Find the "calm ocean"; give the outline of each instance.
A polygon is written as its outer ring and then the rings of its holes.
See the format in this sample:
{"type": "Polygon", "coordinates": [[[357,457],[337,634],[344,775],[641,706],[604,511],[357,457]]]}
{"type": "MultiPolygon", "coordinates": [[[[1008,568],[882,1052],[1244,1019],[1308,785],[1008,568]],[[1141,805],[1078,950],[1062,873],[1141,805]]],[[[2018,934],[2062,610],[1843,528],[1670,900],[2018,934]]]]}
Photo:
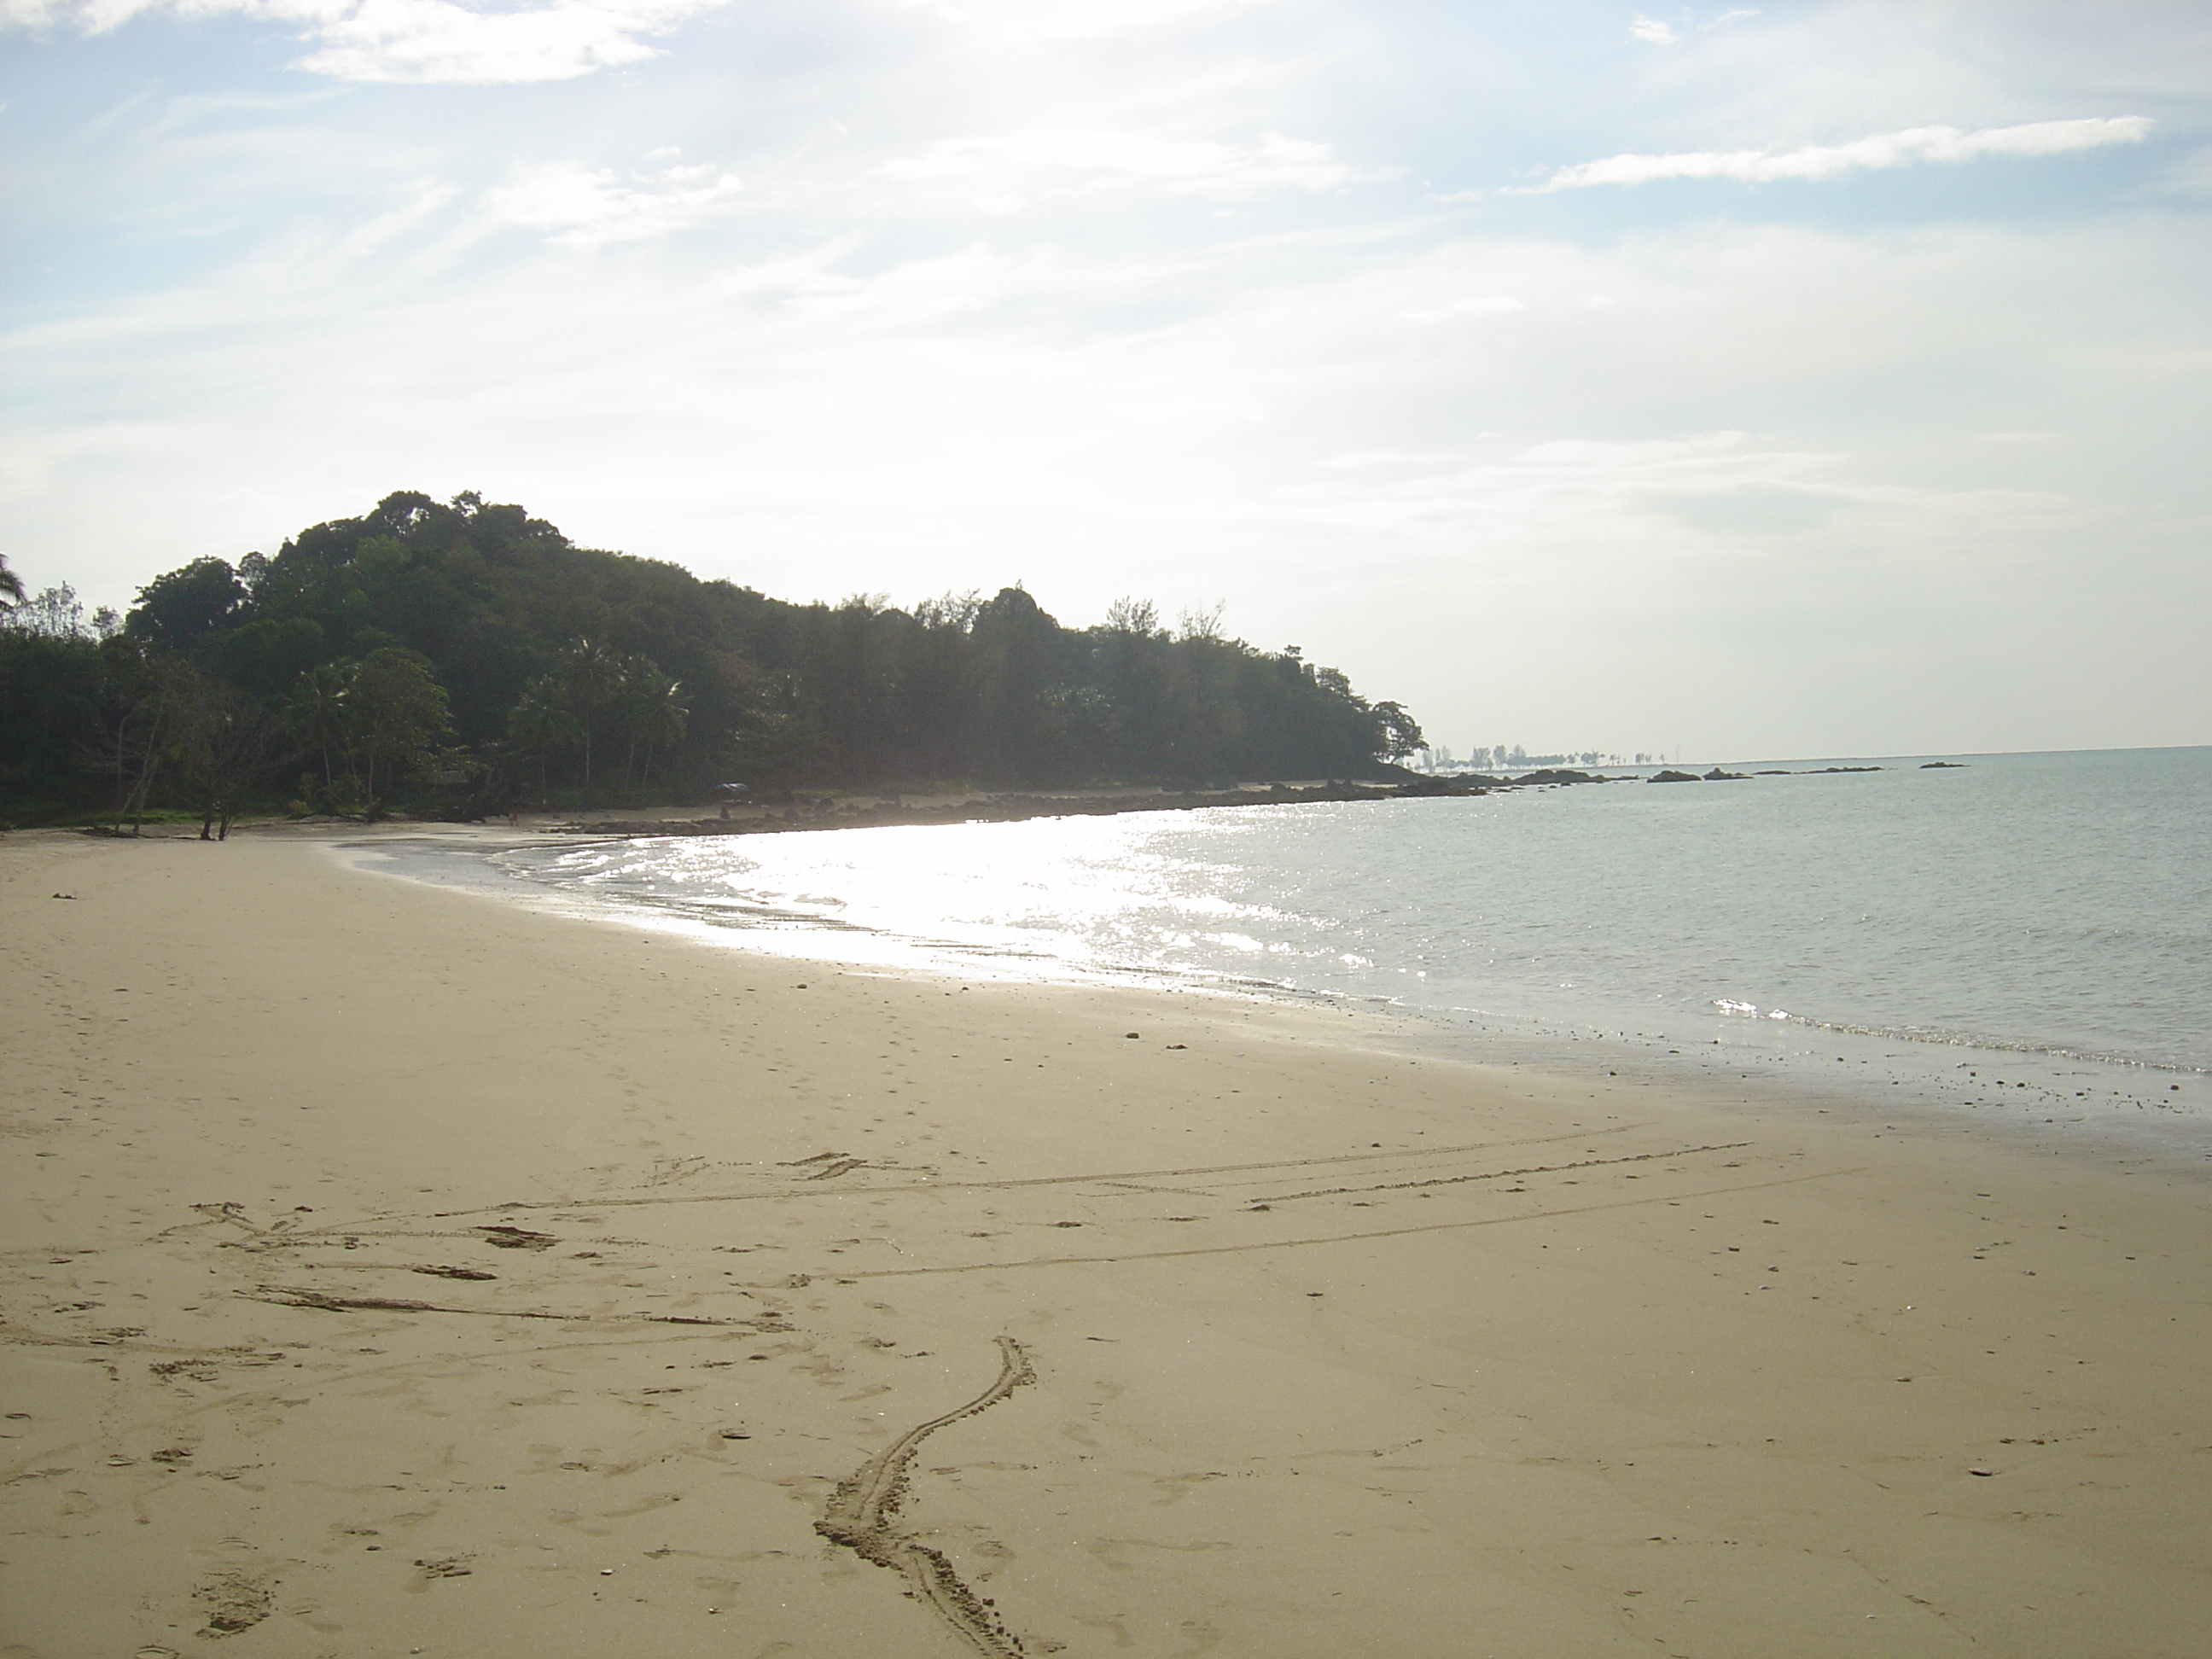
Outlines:
{"type": "MultiPolygon", "coordinates": [[[[1541,1059],[1621,1059],[1781,1082],[2049,1122],[2204,1120],[2212,1094],[2212,748],[1952,757],[1960,767],[1924,770],[1919,759],[1858,762],[1883,770],[1787,775],[1665,786],[1638,781],[1364,805],[1320,804],[776,836],[527,845],[493,855],[501,885],[593,912],[712,932],[739,945],[814,957],[980,975],[1141,979],[1401,1011],[1437,1037],[1541,1059]]],[[[402,872],[467,881],[455,856],[426,846],[397,860],[402,872]]]]}

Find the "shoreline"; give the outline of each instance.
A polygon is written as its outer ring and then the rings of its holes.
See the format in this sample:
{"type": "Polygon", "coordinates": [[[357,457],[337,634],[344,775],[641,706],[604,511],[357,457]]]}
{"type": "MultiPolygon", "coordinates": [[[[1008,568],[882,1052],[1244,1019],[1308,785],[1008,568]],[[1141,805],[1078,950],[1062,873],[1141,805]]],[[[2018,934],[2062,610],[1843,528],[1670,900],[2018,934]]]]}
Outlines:
{"type": "Polygon", "coordinates": [[[492,866],[499,851],[543,849],[549,842],[483,827],[392,826],[328,843],[355,868],[532,908],[790,961],[841,964],[848,969],[1224,999],[1373,1021],[1406,1052],[1478,1064],[1511,1064],[1560,1075],[1631,1069],[1671,1086],[1763,1107],[1907,1115],[1942,1133],[1962,1127],[2025,1144],[2115,1152],[2191,1171],[2212,1162],[2212,1075],[2196,1066],[1797,1021],[1735,1018],[1725,1009],[1667,1011],[1659,1017],[1680,1032],[1629,1030],[1622,1020],[1651,1020],[1650,1012],[1616,1007],[1518,1015],[1358,995],[1211,969],[1129,966],[969,948],[805,917],[772,919],[739,911],[728,916],[643,904],[567,884],[472,880],[441,859],[410,861],[386,848],[460,848],[467,873],[492,866]]]}
{"type": "MultiPolygon", "coordinates": [[[[935,792],[860,789],[817,793],[813,799],[750,797],[718,807],[683,806],[529,809],[514,813],[507,833],[519,832],[526,819],[532,834],[623,839],[795,833],[839,829],[1024,822],[1036,818],[1196,811],[1251,805],[1319,803],[1352,804],[1440,797],[1478,797],[1492,793],[1643,780],[1545,768],[1520,777],[1403,773],[1400,777],[1281,781],[1213,786],[1083,786],[1038,790],[964,789],[935,792]]],[[[371,821],[312,814],[298,818],[252,818],[233,821],[229,834],[299,831],[325,835],[350,830],[499,830],[495,814],[446,819],[395,817],[371,821]]],[[[149,839],[97,826],[78,826],[70,832],[106,839],[149,839]]],[[[1831,767],[1823,772],[1880,771],[1881,767],[1831,767]]],[[[183,826],[167,825],[155,830],[158,837],[183,826]]]]}
{"type": "Polygon", "coordinates": [[[2196,1382],[2208,1353],[2206,1191],[2171,1170],[1723,1101],[1671,1082],[1466,1064],[1399,1050],[1393,1024],[1350,1013],[1101,988],[949,981],[733,951],[348,872],[301,834],[117,844],[61,835],[0,841],[1,980],[14,1015],[7,1255],[10,1650],[44,1659],[222,1637],[240,1654],[471,1651],[493,1656],[971,1651],[1550,1654],[2183,1656],[2210,1615],[2196,1382]]]}
{"type": "MultiPolygon", "coordinates": [[[[1717,765],[1702,775],[1656,768],[1647,776],[1545,766],[1516,776],[1467,773],[1413,774],[1388,778],[1280,781],[1207,787],[1091,786],[1039,791],[975,790],[934,794],[862,790],[824,796],[810,804],[748,800],[712,817],[667,816],[686,809],[664,807],[659,817],[625,817],[619,807],[553,817],[545,832],[628,838],[682,836],[735,836],[862,827],[919,827],[958,823],[1012,823],[1042,817],[1098,816],[1273,805],[1373,803],[1395,800],[1459,798],[1609,783],[1741,781],[1755,777],[1874,773],[1889,769],[1882,765],[1835,765],[1730,773],[1717,765]]],[[[1930,762],[1920,769],[1964,769],[1960,762],[1930,762]]]]}

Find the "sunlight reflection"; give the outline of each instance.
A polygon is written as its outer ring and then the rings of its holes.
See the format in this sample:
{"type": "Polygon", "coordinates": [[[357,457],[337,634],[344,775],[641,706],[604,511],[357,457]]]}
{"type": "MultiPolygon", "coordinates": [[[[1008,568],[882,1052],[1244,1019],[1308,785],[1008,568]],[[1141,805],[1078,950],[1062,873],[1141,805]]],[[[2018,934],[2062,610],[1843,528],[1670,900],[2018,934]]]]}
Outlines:
{"type": "Polygon", "coordinates": [[[652,907],[670,919],[746,927],[758,945],[776,933],[805,934],[805,952],[881,963],[998,957],[1041,970],[1194,971],[1218,955],[1342,960],[1323,923],[1237,890],[1250,885],[1249,846],[1303,807],[1257,807],[1204,816],[1158,812],[961,825],[870,828],[809,834],[601,842],[566,849],[550,860],[517,860],[522,872],[652,907]]]}

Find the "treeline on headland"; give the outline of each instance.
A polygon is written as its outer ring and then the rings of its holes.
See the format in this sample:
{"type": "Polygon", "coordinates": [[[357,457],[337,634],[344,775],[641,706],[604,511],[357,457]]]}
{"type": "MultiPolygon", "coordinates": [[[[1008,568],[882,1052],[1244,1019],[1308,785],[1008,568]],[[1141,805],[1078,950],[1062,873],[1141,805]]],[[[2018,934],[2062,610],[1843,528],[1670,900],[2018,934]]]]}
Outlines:
{"type": "Polygon", "coordinates": [[[368,514],[302,530],[272,556],[197,559],[148,582],[126,617],[84,619],[67,588],[49,589],[0,613],[0,817],[30,823],[100,811],[131,819],[157,805],[189,808],[220,827],[252,799],[369,817],[402,806],[461,818],[538,803],[567,806],[703,800],[726,781],[768,791],[951,783],[1000,787],[1358,776],[1421,746],[1420,730],[1396,703],[1367,702],[1339,672],[1222,636],[1206,617],[1164,629],[1150,603],[1123,599],[1097,627],[1063,628],[1018,586],[894,607],[878,596],[797,605],[654,560],[580,547],[520,507],[406,493],[390,495],[368,514]]]}

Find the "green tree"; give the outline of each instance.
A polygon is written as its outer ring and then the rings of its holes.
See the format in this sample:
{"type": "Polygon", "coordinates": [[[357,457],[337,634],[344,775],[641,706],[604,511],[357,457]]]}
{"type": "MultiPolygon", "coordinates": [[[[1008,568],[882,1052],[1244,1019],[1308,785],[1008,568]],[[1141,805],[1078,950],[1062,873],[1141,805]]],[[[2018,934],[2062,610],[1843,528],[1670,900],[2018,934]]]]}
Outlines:
{"type": "Polygon", "coordinates": [[[284,720],[295,735],[318,755],[321,764],[325,805],[331,802],[335,786],[332,755],[347,753],[354,728],[354,690],[356,665],[345,663],[325,663],[307,670],[300,678],[284,709],[284,720]]]}
{"type": "Polygon", "coordinates": [[[725,683],[725,706],[732,710],[720,759],[744,781],[775,786],[786,785],[800,775],[817,744],[817,735],[804,710],[802,695],[793,677],[787,674],[763,674],[742,659],[730,656],[716,665],[725,683]]]}
{"type": "Polygon", "coordinates": [[[680,744],[685,734],[689,710],[681,685],[647,658],[634,655],[624,663],[623,681],[615,701],[614,714],[629,744],[624,759],[624,781],[629,781],[631,767],[642,751],[640,786],[649,784],[652,760],[656,749],[680,744]]]}
{"type": "Polygon", "coordinates": [[[227,561],[206,556],[155,579],[139,591],[137,605],[125,616],[125,629],[132,636],[169,647],[191,647],[231,618],[246,596],[246,588],[227,561]]]}
{"type": "Polygon", "coordinates": [[[304,673],[331,657],[323,628],[313,618],[294,617],[280,620],[265,617],[251,620],[216,637],[205,654],[210,666],[223,678],[256,698],[271,702],[283,699],[304,673]]]}
{"type": "Polygon", "coordinates": [[[349,698],[355,740],[371,811],[380,811],[390,793],[404,781],[427,774],[453,733],[447,696],[424,656],[402,647],[387,647],[371,652],[355,669],[349,698]]]}
{"type": "Polygon", "coordinates": [[[546,798],[549,790],[548,760],[554,752],[569,748],[578,741],[579,727],[553,675],[544,675],[529,681],[508,716],[507,731],[514,741],[537,760],[540,802],[546,798]]]}
{"type": "Polygon", "coordinates": [[[1395,762],[1413,754],[1426,746],[1421,727],[1402,707],[1393,701],[1374,704],[1372,711],[1376,722],[1379,740],[1378,751],[1383,758],[1395,762]]]}
{"type": "Polygon", "coordinates": [[[57,639],[77,639],[89,636],[83,609],[73,587],[66,583],[43,590],[32,598],[23,598],[19,588],[16,596],[19,602],[11,608],[0,609],[0,628],[14,633],[37,635],[57,639]]]}
{"type": "Polygon", "coordinates": [[[229,685],[180,664],[171,690],[176,700],[176,757],[182,782],[198,799],[202,812],[200,840],[224,840],[240,807],[252,787],[265,779],[288,747],[283,730],[263,703],[229,685]]]}
{"type": "MultiPolygon", "coordinates": [[[[137,647],[172,652],[276,710],[320,766],[324,793],[370,775],[379,799],[398,788],[447,738],[394,744],[350,715],[341,728],[293,707],[304,672],[362,662],[391,647],[415,653],[444,698],[453,738],[487,754],[513,740],[535,759],[541,790],[558,775],[597,792],[610,773],[691,799],[733,775],[757,782],[868,784],[929,778],[1010,783],[1356,775],[1404,747],[1411,718],[1362,699],[1340,673],[1223,635],[1218,605],[1188,612],[1170,629],[1145,599],[1119,600],[1102,628],[1066,629],[1017,587],[923,601],[904,611],[872,594],[832,605],[786,603],[726,581],[703,582],[665,562],[578,546],[520,507],[401,491],[362,515],[307,527],[268,556],[195,561],[146,584],[127,627],[137,647]]],[[[0,732],[0,789],[11,804],[32,789],[57,802],[52,758],[82,746],[82,725],[70,738],[19,744],[0,732]]],[[[108,760],[148,719],[122,670],[102,656],[93,665],[108,760]]],[[[80,700],[39,702],[40,730],[83,719],[80,700]]],[[[169,781],[171,763],[148,759],[169,781]]]]}
{"type": "Polygon", "coordinates": [[[971,761],[977,775],[1014,782],[1036,783],[1052,781],[1060,699],[1053,695],[1059,679],[1060,629],[1024,589],[1012,587],[1003,589],[981,609],[970,630],[977,704],[971,761]]]}
{"type": "Polygon", "coordinates": [[[625,665],[622,658],[601,641],[579,636],[564,651],[556,672],[556,684],[580,737],[583,790],[588,805],[592,781],[594,738],[617,704],[624,686],[625,665]]]}
{"type": "Polygon", "coordinates": [[[81,804],[88,792],[78,763],[79,751],[100,730],[112,688],[101,647],[93,640],[21,631],[7,625],[6,615],[0,613],[0,795],[10,816],[40,817],[81,804]]]}
{"type": "Polygon", "coordinates": [[[98,648],[107,684],[98,721],[77,743],[76,763],[82,770],[104,776],[112,785],[111,818],[117,831],[127,818],[135,836],[142,831],[143,814],[159,782],[179,757],[181,729],[195,696],[196,687],[188,665],[177,657],[125,637],[104,641],[98,648]]]}

